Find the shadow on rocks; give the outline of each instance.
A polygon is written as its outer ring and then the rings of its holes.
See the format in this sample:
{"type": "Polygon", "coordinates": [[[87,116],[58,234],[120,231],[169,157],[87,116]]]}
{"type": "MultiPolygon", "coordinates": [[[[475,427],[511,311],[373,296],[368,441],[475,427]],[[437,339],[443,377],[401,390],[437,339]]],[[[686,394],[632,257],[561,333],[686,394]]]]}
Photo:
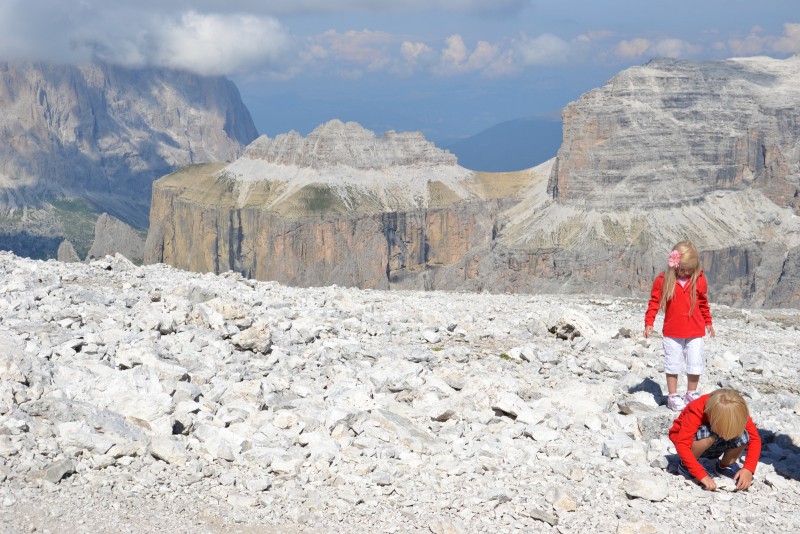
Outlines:
{"type": "MultiPolygon", "coordinates": [[[[762,451],[759,462],[773,466],[775,473],[786,479],[800,480],[800,447],[794,445],[790,436],[774,432],[770,430],[759,429],[759,434],[762,439],[762,451]]],[[[680,476],[678,470],[679,456],[675,454],[666,454],[667,472],[680,476]]],[[[713,461],[704,458],[699,461],[710,474],[713,467],[713,461]]]]}
{"type": "Polygon", "coordinates": [[[795,480],[800,480],[800,447],[794,444],[792,438],[788,435],[774,432],[770,430],[763,429],[759,429],[759,433],[762,439],[762,453],[760,459],[761,463],[772,465],[776,473],[785,478],[795,480]]]}
{"type": "Polygon", "coordinates": [[[646,378],[641,382],[628,388],[628,393],[631,394],[642,391],[652,394],[657,404],[662,405],[666,403],[666,397],[663,393],[660,385],[650,378],[646,378]]]}

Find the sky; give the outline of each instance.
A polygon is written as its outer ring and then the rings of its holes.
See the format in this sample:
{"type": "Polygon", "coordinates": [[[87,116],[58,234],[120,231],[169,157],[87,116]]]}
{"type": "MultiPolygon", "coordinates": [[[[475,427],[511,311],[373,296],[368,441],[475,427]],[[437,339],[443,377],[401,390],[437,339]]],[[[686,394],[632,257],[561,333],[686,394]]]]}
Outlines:
{"type": "Polygon", "coordinates": [[[202,75],[224,75],[236,83],[260,133],[272,136],[295,129],[303,135],[330,119],[354,120],[379,134],[387,130],[420,131],[438,143],[466,137],[506,120],[539,116],[558,117],[562,108],[585,92],[604,83],[620,71],[658,57],[703,60],[759,55],[784,58],[800,52],[800,2],[793,0],[683,0],[659,1],[635,0],[115,0],[0,0],[0,56],[7,60],[41,60],[73,63],[99,60],[131,67],[155,66],[187,70],[202,75]]]}

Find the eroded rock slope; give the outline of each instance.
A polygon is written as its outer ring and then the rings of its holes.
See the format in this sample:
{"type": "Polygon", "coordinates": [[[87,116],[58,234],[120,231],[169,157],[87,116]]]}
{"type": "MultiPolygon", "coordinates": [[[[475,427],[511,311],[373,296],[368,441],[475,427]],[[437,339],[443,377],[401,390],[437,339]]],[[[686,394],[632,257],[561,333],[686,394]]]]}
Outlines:
{"type": "MultiPolygon", "coordinates": [[[[138,228],[147,227],[152,180],[187,164],[211,161],[233,161],[258,134],[234,84],[222,77],[204,77],[162,69],[130,69],[103,64],[70,65],[0,62],[0,246],[33,256],[53,257],[59,242],[66,236],[76,245],[81,239],[75,228],[85,210],[90,228],[99,213],[107,212],[138,228]]],[[[85,255],[91,241],[78,245],[80,256],[85,255]]]]}

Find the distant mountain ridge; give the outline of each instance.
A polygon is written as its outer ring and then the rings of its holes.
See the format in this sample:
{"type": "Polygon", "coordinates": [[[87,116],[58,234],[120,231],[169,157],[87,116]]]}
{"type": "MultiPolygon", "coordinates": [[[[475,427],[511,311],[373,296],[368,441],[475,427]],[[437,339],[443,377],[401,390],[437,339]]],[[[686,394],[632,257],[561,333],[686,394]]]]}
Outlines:
{"type": "Polygon", "coordinates": [[[531,168],[554,157],[560,147],[562,138],[562,127],[560,118],[528,117],[502,122],[465,139],[445,143],[441,146],[456,155],[460,165],[472,170],[490,172],[509,172],[531,168]]]}
{"type": "Polygon", "coordinates": [[[469,250],[492,240],[493,214],[499,211],[523,184],[527,176],[492,176],[473,172],[458,165],[454,156],[428,142],[421,134],[388,132],[379,137],[357,124],[333,120],[319,127],[304,138],[294,132],[271,139],[264,135],[249,145],[242,157],[230,164],[210,164],[184,168],[155,182],[150,226],[145,253],[145,263],[162,262],[194,271],[238,271],[250,277],[300,285],[360,285],[379,289],[425,286],[429,265],[448,265],[469,250]]]}
{"type": "Polygon", "coordinates": [[[386,158],[377,166],[351,164],[380,149],[374,134],[340,123],[323,126],[312,143],[294,136],[286,160],[257,161],[255,147],[234,163],[185,168],[156,182],[145,260],[201,271],[235,270],[248,276],[299,285],[351,285],[374,288],[409,288],[539,292],[598,292],[625,295],[645,295],[675,242],[689,238],[698,246],[714,302],[745,306],[800,307],[800,160],[800,56],[788,59],[754,58],[707,62],[661,60],[626,70],[563,109],[564,139],[556,157],[524,171],[497,173],[470,172],[461,165],[393,165],[386,158]],[[296,158],[300,145],[324,151],[325,157],[296,158]]]}
{"type": "Polygon", "coordinates": [[[147,227],[152,180],[186,164],[210,161],[230,161],[239,156],[244,146],[258,134],[234,84],[223,77],[205,77],[164,69],[131,69],[99,63],[80,65],[0,62],[0,246],[24,255],[53,258],[59,241],[66,236],[86,252],[87,243],[77,244],[76,225],[86,227],[83,233],[90,235],[97,215],[105,211],[138,228],[147,227]]]}

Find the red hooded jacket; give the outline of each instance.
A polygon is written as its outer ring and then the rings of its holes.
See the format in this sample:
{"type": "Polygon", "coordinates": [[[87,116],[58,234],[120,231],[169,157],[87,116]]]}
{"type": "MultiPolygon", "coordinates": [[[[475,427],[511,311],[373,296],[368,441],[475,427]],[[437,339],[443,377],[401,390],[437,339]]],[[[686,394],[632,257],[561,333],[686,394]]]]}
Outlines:
{"type": "MultiPolygon", "coordinates": [[[[666,303],[662,335],[673,338],[688,338],[703,337],[706,332],[706,327],[713,324],[707,297],[708,286],[702,270],[696,281],[696,297],[695,306],[690,316],[689,311],[691,307],[691,283],[687,283],[684,288],[677,280],[673,298],[666,303]]],[[[645,316],[645,326],[652,326],[659,310],[665,273],[661,272],[655,279],[651,292],[651,296],[645,316]]]]}
{"type": "MultiPolygon", "coordinates": [[[[688,470],[698,481],[708,475],[704,468],[691,452],[691,447],[698,429],[702,424],[709,425],[709,421],[704,411],[710,394],[706,394],[688,404],[674,421],[668,436],[675,446],[677,453],[688,470]]],[[[756,427],[751,418],[747,419],[745,429],[749,436],[750,440],[746,448],[747,452],[743,467],[754,474],[760,457],[761,447],[761,440],[756,427]]]]}

